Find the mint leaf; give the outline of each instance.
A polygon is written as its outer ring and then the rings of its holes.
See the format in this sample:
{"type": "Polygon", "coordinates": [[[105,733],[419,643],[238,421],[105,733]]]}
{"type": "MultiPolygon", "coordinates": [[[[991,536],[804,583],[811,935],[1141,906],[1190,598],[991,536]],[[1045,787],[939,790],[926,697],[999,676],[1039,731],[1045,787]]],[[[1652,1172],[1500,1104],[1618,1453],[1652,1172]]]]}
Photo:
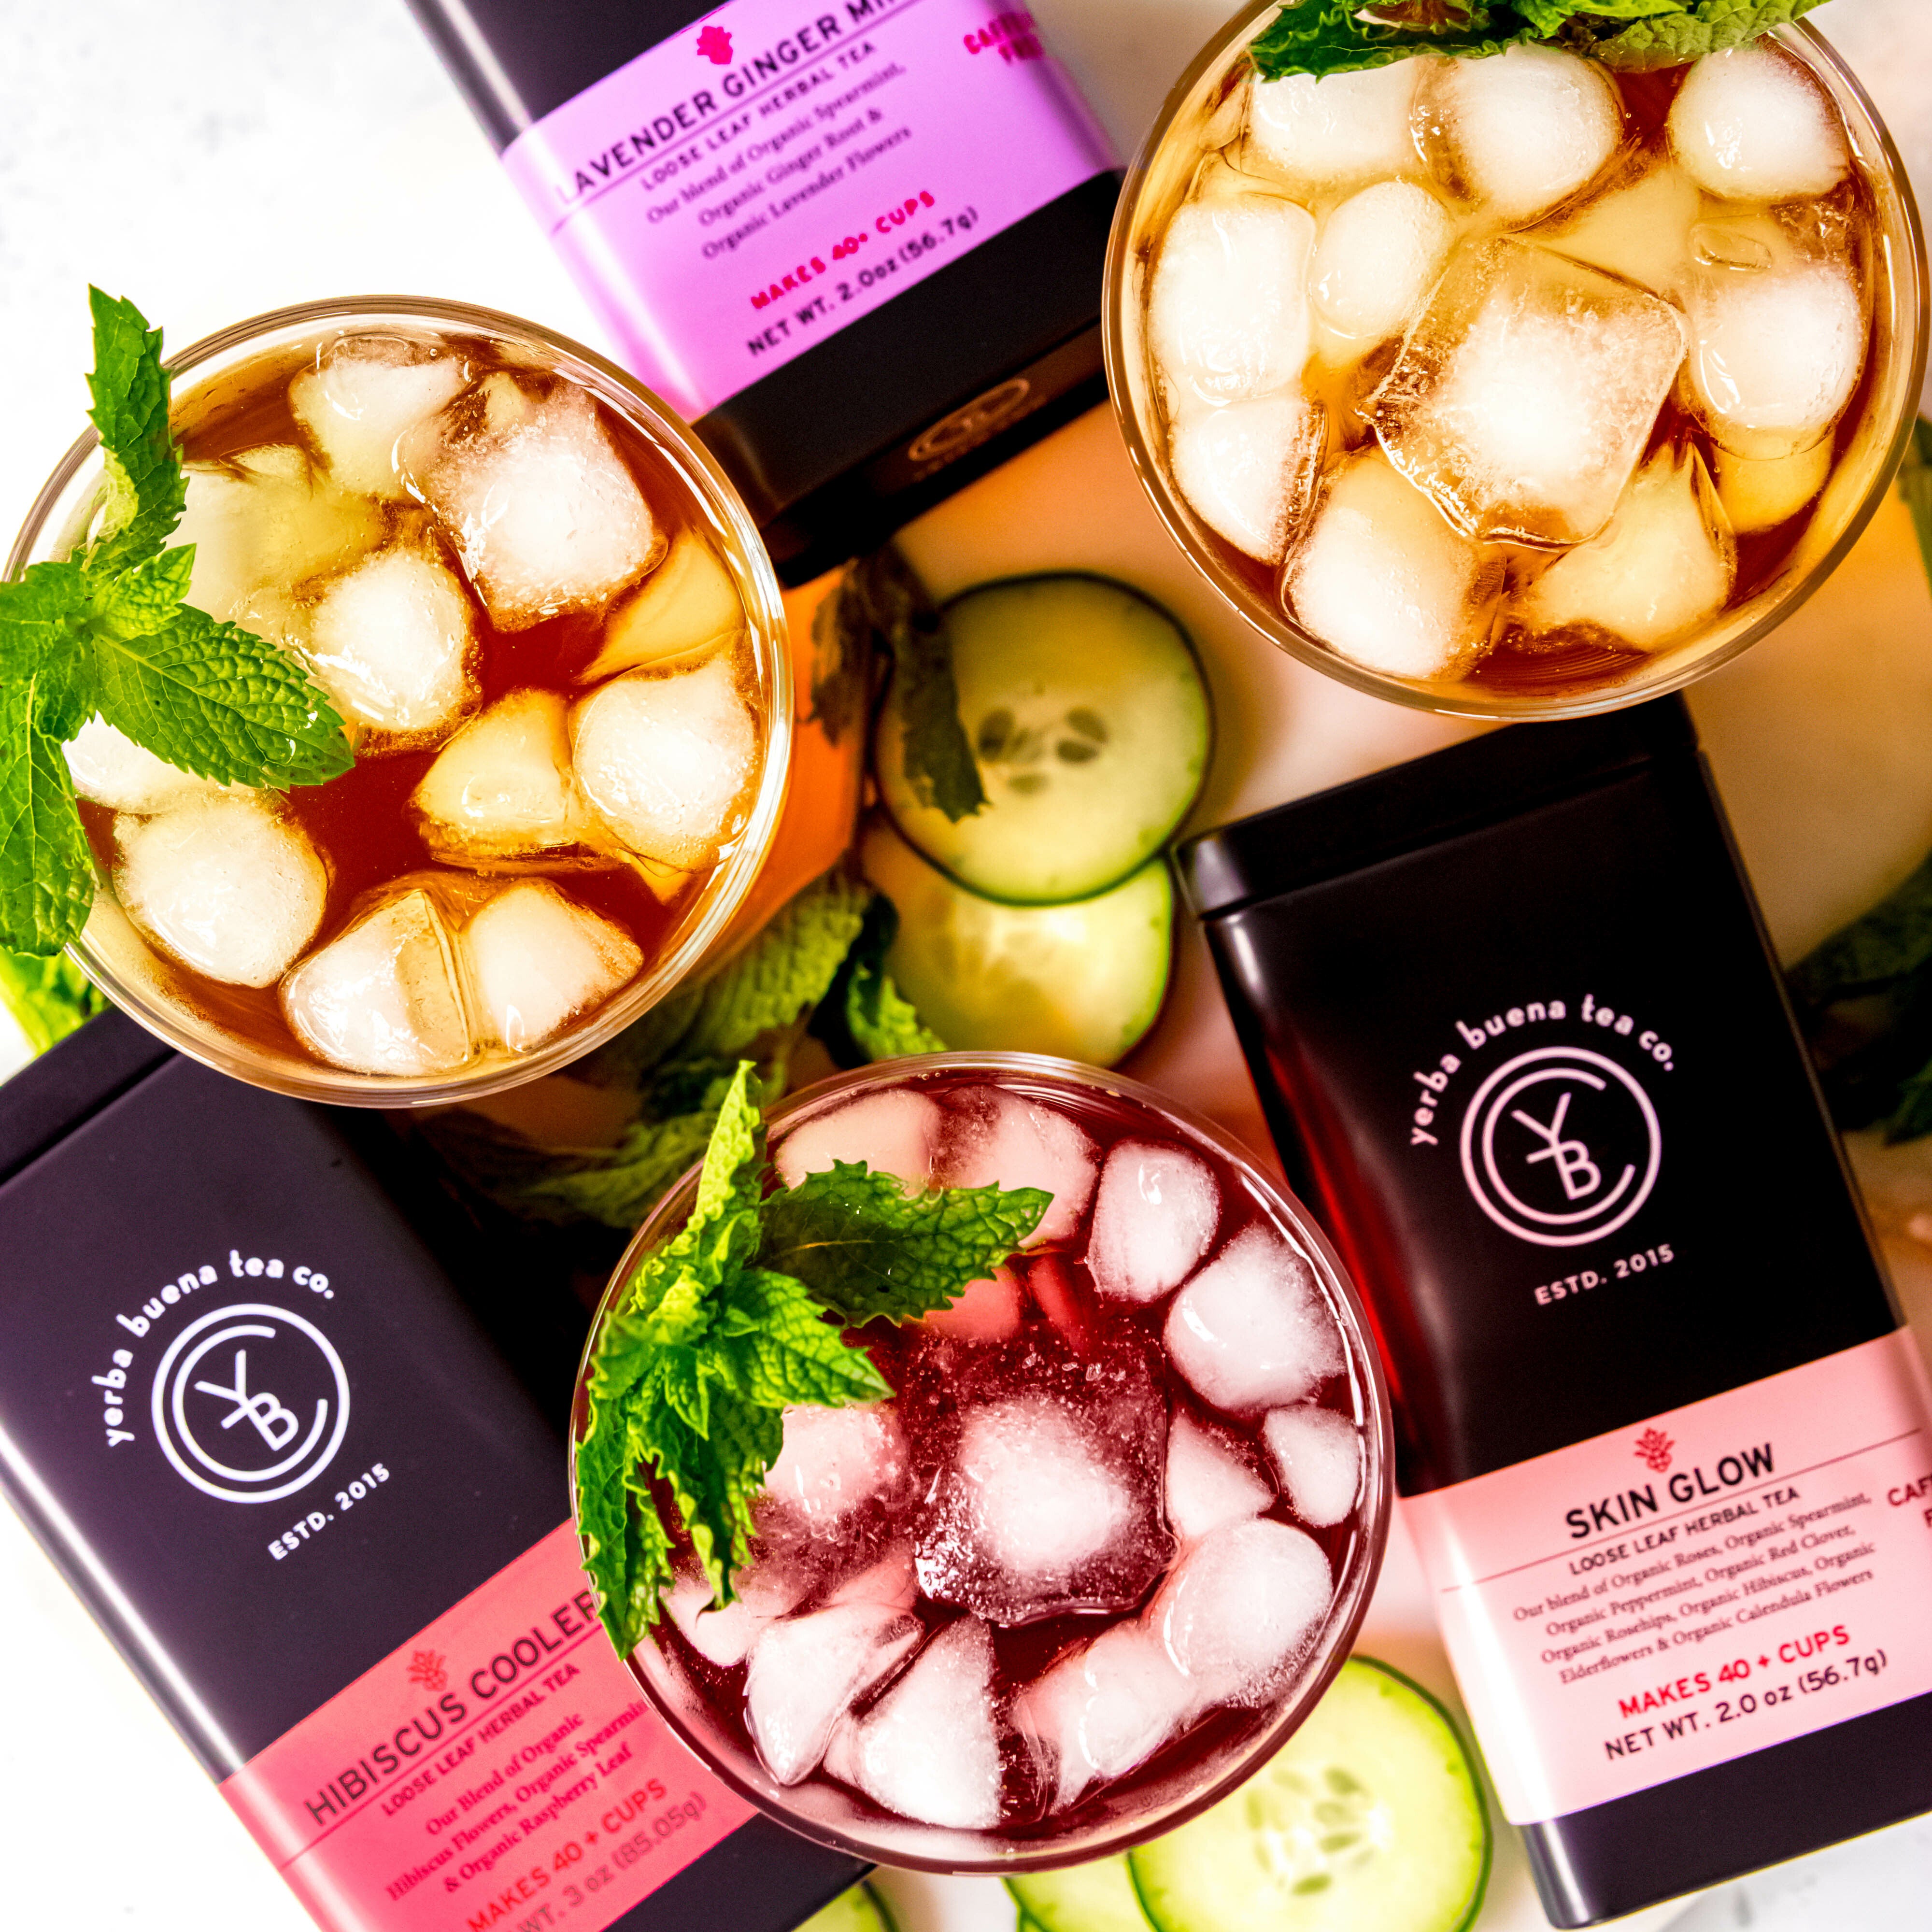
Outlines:
{"type": "Polygon", "coordinates": [[[44,1052],[105,1007],[106,1001],[77,965],[64,954],[46,958],[0,951],[0,1005],[4,1005],[35,1054],[44,1052]]]}
{"type": "Polygon", "coordinates": [[[94,640],[100,712],[110,723],[172,765],[218,782],[274,786],[318,784],[347,770],[353,762],[338,715],[288,653],[250,632],[184,606],[163,628],[146,635],[123,638],[97,632],[94,640]]]}
{"type": "Polygon", "coordinates": [[[1300,0],[1287,7],[1248,50],[1256,70],[1265,80],[1301,72],[1318,76],[1376,67],[1421,53],[1483,58],[1528,42],[1557,46],[1634,71],[1675,64],[1745,43],[1810,10],[1820,0],[1604,0],[1580,9],[1555,0],[1416,0],[1364,6],[1357,0],[1300,0]]]}
{"type": "Polygon", "coordinates": [[[945,1306],[970,1282],[991,1275],[1036,1227],[1051,1204],[1052,1195],[1035,1189],[956,1188],[907,1196],[898,1179],[858,1163],[836,1162],[830,1171],[808,1174],[796,1189],[780,1190],[766,1203],[759,1264],[799,1277],[829,1309],[854,1326],[878,1317],[903,1322],[945,1306]]]}
{"type": "Polygon", "coordinates": [[[762,1105],[784,1090],[789,1060],[805,1017],[827,998],[873,902],[868,889],[834,872],[803,889],[746,946],[706,980],[680,989],[584,1065],[583,1072],[594,1084],[636,1089],[638,1115],[613,1146],[541,1148],[460,1112],[444,1116],[427,1129],[441,1150],[492,1198],[517,1212],[560,1223],[588,1219],[628,1232],[639,1226],[669,1186],[703,1154],[740,1058],[758,1062],[747,1094],[762,1105]]]}
{"type": "Polygon", "coordinates": [[[58,736],[40,722],[44,715],[64,721],[74,710],[72,680],[65,670],[41,663],[27,669],[9,664],[0,675],[0,940],[8,950],[46,955],[55,953],[80,934],[91,910],[95,882],[92,854],[80,823],[74,794],[58,736]]]}
{"type": "Polygon", "coordinates": [[[1874,993],[1932,962],[1932,858],[1928,858],[1883,901],[1826,940],[1792,968],[1788,976],[1795,996],[1807,1006],[1816,1007],[1874,993]]]}
{"type": "Polygon", "coordinates": [[[868,888],[836,872],[824,876],[787,902],[752,942],[709,982],[689,1029],[677,1043],[680,1057],[734,1056],[746,1052],[766,1030],[794,1025],[803,1012],[823,999],[860,931],[872,896],[868,888]]]}
{"type": "Polygon", "coordinates": [[[946,1044],[923,1024],[914,1006],[900,994],[890,975],[880,966],[862,966],[855,972],[848,986],[844,1018],[853,1042],[869,1060],[947,1051],[946,1044]]]}
{"type": "Polygon", "coordinates": [[[1822,0],[1700,0],[1700,4],[1658,9],[1618,31],[1604,32],[1604,20],[1629,17],[1612,5],[1600,4],[1571,23],[1565,34],[1574,48],[1618,69],[1642,70],[1675,65],[1747,43],[1808,13],[1822,0]]]}
{"type": "Polygon", "coordinates": [[[95,366],[88,379],[106,476],[94,536],[68,560],[31,566],[18,580],[0,585],[0,948],[48,955],[77,934],[92,897],[92,862],[61,748],[97,711],[136,742],[183,770],[223,783],[278,787],[325,782],[353,763],[339,716],[293,659],[267,640],[184,604],[194,560],[192,546],[164,548],[185,506],[185,484],[168,420],[170,380],[160,362],[160,338],[133,305],[92,290],[95,366]]]}
{"type": "Polygon", "coordinates": [[[725,1292],[725,1305],[743,1322],[742,1331],[724,1336],[718,1346],[733,1366],[734,1384],[749,1401],[774,1408],[800,1402],[833,1406],[887,1398],[893,1392],[863,1350],[848,1346],[838,1328],[826,1322],[826,1306],[802,1281],[783,1273],[752,1268],[736,1276],[725,1292]]]}
{"type": "Polygon", "coordinates": [[[847,572],[835,590],[822,598],[814,613],[812,628],[813,659],[811,677],[811,722],[820,725],[830,742],[836,746],[847,734],[863,729],[868,716],[878,662],[871,617],[854,572],[847,572]]]}
{"type": "Polygon", "coordinates": [[[842,1332],[856,1310],[902,1320],[949,1304],[967,1285],[1003,1263],[1049,1204],[1045,1192],[992,1187],[906,1197],[896,1181],[850,1164],[766,1196],[764,1127],[752,1098],[752,1063],[737,1066],[722,1096],[688,1222],[640,1262],[598,1332],[586,1380],[586,1417],[576,1449],[577,1517],[584,1560],[614,1642],[627,1654],[660,1616],[659,1594],[672,1582],[680,1531],[720,1604],[734,1600],[735,1574],[750,1559],[755,1502],[783,1444],[782,1411],[796,1403],[832,1406],[878,1400],[892,1393],[863,1346],[842,1332]]]}
{"type": "Polygon", "coordinates": [[[842,1066],[854,1066],[899,1055],[946,1051],[946,1045],[921,1022],[914,1008],[902,996],[883,964],[898,928],[896,909],[883,895],[874,895],[866,912],[864,923],[826,997],[813,1016],[810,1028],[842,1066]]]}
{"type": "Polygon", "coordinates": [[[109,579],[98,589],[93,601],[94,614],[101,628],[117,639],[147,636],[164,628],[176,616],[188,595],[195,548],[190,545],[161,551],[109,579]]]}
{"type": "MultiPolygon", "coordinates": [[[[635,1122],[612,1148],[574,1157],[580,1163],[570,1171],[501,1181],[490,1190],[502,1202],[544,1220],[588,1220],[627,1232],[640,1226],[660,1198],[703,1153],[716,1119],[716,1108],[695,1111],[666,1120],[635,1122]]],[[[538,1150],[529,1149],[522,1165],[549,1166],[552,1162],[538,1150]]]]}
{"type": "Polygon", "coordinates": [[[875,640],[875,650],[889,655],[892,668],[892,702],[904,734],[904,771],[921,803],[940,810],[954,822],[980,811],[987,802],[977,764],[961,718],[950,642],[942,615],[897,548],[890,545],[853,564],[849,574],[854,597],[875,640]]]}
{"type": "Polygon", "coordinates": [[[100,437],[107,481],[102,523],[84,555],[87,568],[96,574],[118,572],[158,552],[185,507],[185,485],[169,424],[170,379],[160,364],[160,332],[148,330],[145,318],[130,302],[112,298],[90,286],[95,366],[88,380],[94,406],[88,413],[100,437]]]}

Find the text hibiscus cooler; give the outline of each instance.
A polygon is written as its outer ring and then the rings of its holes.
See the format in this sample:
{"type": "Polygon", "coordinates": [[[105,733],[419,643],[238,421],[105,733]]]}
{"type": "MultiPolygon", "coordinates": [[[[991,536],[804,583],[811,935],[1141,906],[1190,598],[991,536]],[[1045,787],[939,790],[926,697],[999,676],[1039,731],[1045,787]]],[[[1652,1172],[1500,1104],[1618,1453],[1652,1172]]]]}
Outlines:
{"type": "Polygon", "coordinates": [[[0,1238],[22,1265],[0,1286],[0,1486],[310,1912],[328,1932],[443,1932],[522,1922],[544,1911],[591,1932],[731,1925],[785,1932],[858,1875],[857,1862],[782,1832],[694,1762],[640,1699],[602,1630],[569,1521],[559,1437],[452,1285],[488,1306],[514,1281],[513,1330],[520,1364],[567,1391],[569,1333],[546,1334],[543,1257],[467,1236],[380,1126],[262,1091],[192,1064],[112,1013],[98,1018],[10,1081],[0,1148],[0,1238]]]}

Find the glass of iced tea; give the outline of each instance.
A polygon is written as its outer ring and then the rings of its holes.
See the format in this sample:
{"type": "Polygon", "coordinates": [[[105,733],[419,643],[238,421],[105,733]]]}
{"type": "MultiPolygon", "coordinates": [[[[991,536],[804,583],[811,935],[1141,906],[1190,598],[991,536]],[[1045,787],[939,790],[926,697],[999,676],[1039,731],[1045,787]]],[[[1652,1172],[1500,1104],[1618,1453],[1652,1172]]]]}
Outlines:
{"type": "Polygon", "coordinates": [[[1278,11],[1273,5],[1232,22],[1180,81],[1126,180],[1111,242],[1106,296],[1109,382],[1131,456],[1156,507],[1191,560],[1264,637],[1344,682],[1411,706],[1508,719],[1609,709],[1676,688],[1738,653],[1790,613],[1844,556],[1889,484],[1916,410],[1927,350],[1924,242],[1898,154],[1852,76],[1808,26],[1785,26],[1750,45],[1676,68],[1629,74],[1544,46],[1473,60],[1420,57],[1358,74],[1261,80],[1246,50],[1278,11]]]}
{"type": "MultiPolygon", "coordinates": [[[[1102,1856],[1169,1828],[1226,1793],[1294,1730],[1346,1658],[1379,1569],[1392,1486],[1389,1406],[1359,1303],[1332,1252],[1302,1209],[1222,1136],[1133,1083],[1064,1061],[1018,1054],[950,1054],[883,1064],[801,1093],[770,1115],[768,1159],[787,1185],[837,1160],[862,1160],[906,1186],[1030,1186],[1052,1192],[1052,1207],[1012,1263],[919,1323],[862,1330],[894,1397],[875,1406],[788,1409],[736,1604],[716,1611],[695,1569],[686,1569],[630,1666],[657,1710],[706,1764],[751,1801],[805,1835],[876,1861],[950,1871],[1022,1871],[1102,1856]]],[[[644,1253],[677,1232],[692,1208],[694,1174],[645,1224],[613,1280],[606,1314],[644,1253]]]]}
{"type": "MultiPolygon", "coordinates": [[[[216,785],[175,770],[95,718],[66,748],[103,886],[76,952],[91,976],[126,1011],[184,1052],[262,1086],[338,1103],[409,1106],[480,1096],[556,1069],[610,1037],[671,989],[716,941],[758,873],[783,804],[793,710],[778,590],[768,559],[736,491],[686,426],[632,378],[592,352],[531,322],[449,303],[373,297],[314,304],[248,320],[172,358],[172,426],[184,460],[188,508],[171,542],[196,547],[188,602],[272,639],[296,656],[344,719],[356,764],[328,783],[278,794],[216,785]]],[[[72,448],[33,508],[8,571],[64,554],[83,536],[100,494],[99,447],[91,433],[72,448]]]]}

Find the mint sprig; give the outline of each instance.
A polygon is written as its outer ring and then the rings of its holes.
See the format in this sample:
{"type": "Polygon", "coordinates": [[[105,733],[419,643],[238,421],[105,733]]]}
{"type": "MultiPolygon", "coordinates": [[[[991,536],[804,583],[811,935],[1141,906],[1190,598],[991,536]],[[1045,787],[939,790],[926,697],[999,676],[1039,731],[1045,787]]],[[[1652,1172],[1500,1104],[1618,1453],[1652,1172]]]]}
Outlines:
{"type": "Polygon", "coordinates": [[[1256,70],[1264,80],[1304,73],[1318,76],[1377,67],[1421,54],[1475,57],[1493,56],[1517,44],[1547,44],[1600,60],[1613,68],[1636,70],[1675,65],[1750,41],[1806,14],[1822,0],[1601,0],[1580,9],[1555,0],[1394,0],[1389,4],[1364,5],[1360,0],[1300,0],[1288,6],[1248,50],[1256,70]]]}
{"type": "Polygon", "coordinates": [[[273,643],[187,604],[194,547],[165,547],[185,507],[186,483],[169,422],[170,379],[160,362],[161,338],[133,304],[90,289],[95,367],[88,380],[106,479],[92,535],[66,560],[36,564],[0,587],[0,949],[41,957],[55,954],[80,932],[92,904],[95,870],[62,748],[97,712],[132,740],[178,768],[217,782],[278,788],[326,782],[353,762],[339,716],[296,661],[273,643]]]}
{"type": "Polygon", "coordinates": [[[657,1619],[680,1533],[687,1539],[719,1604],[735,1600],[734,1574],[749,1561],[754,1501],[782,1447],[782,1410],[796,1403],[833,1406],[879,1400],[892,1393],[862,1347],[847,1342],[843,1325],[877,1318],[905,1322],[941,1306],[1004,1262],[1046,1212],[1052,1197],[1038,1190],[960,1189],[907,1196],[898,1181],[853,1162],[766,1194],[764,1126],[749,1090],[754,1066],[740,1064],[718,1112],[691,1217],[676,1235],[644,1259],[600,1335],[589,1376],[587,1424],[576,1451],[578,1521],[583,1556],[613,1642],[627,1654],[657,1619]]]}

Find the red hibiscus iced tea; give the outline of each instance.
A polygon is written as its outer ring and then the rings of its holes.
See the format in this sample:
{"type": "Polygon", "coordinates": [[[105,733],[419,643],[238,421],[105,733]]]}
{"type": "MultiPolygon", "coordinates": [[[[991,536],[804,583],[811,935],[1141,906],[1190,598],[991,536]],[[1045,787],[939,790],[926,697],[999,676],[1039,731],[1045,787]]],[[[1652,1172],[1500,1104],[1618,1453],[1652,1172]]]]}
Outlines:
{"type": "MultiPolygon", "coordinates": [[[[822,1087],[776,1116],[769,1138],[772,1166],[788,1185],[836,1161],[862,1160],[908,1186],[1036,1186],[1053,1204],[1012,1263],[922,1322],[864,1331],[895,1398],[873,1407],[789,1409],[737,1604],[713,1611],[709,1586],[687,1570],[632,1666],[672,1724],[720,1774],[797,1829],[874,1857],[957,1870],[1070,1862],[1162,1830],[1219,1793],[1291,1732],[1345,1654],[1377,1568],[1387,1513],[1386,1404],[1352,1291],[1295,1205],[1227,1144],[1131,1084],[1032,1057],[950,1055],[899,1063],[822,1087]]],[[[644,1230],[617,1281],[689,1210],[688,1186],[644,1230]]]]}

